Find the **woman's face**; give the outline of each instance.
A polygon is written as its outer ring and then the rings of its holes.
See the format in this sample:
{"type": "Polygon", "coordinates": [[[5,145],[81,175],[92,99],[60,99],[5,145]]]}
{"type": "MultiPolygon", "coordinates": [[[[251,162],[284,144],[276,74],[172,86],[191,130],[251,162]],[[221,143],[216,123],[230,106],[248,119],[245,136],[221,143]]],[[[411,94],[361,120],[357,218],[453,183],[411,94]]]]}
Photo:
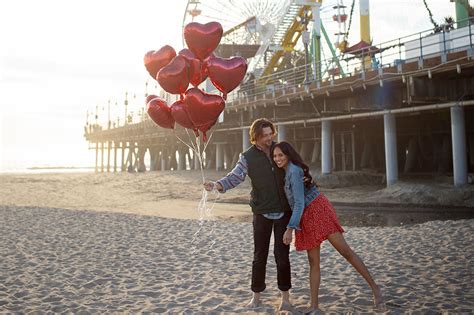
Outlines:
{"type": "Polygon", "coordinates": [[[279,168],[286,168],[288,164],[288,157],[283,153],[279,147],[276,147],[273,152],[273,159],[276,164],[279,168]]]}

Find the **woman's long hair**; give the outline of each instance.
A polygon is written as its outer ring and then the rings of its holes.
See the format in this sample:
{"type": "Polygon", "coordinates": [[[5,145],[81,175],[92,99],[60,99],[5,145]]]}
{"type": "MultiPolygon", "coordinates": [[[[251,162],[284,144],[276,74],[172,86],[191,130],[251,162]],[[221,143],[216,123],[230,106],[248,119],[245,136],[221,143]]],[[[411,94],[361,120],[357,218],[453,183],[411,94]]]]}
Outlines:
{"type": "Polygon", "coordinates": [[[303,162],[303,160],[299,154],[288,142],[282,141],[275,144],[271,147],[271,156],[273,160],[274,151],[277,147],[287,156],[289,161],[290,161],[294,164],[302,168],[305,176],[307,180],[305,180],[305,185],[308,189],[313,183],[313,179],[309,171],[309,167],[303,162]]]}

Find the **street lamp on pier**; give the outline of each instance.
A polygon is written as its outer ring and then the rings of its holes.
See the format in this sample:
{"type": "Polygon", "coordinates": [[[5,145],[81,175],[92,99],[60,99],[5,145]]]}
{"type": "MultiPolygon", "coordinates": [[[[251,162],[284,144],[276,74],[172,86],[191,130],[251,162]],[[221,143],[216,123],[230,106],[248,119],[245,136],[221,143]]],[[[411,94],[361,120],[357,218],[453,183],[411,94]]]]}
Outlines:
{"type": "Polygon", "coordinates": [[[117,110],[118,106],[118,102],[116,100],[115,102],[115,113],[117,113],[117,127],[121,126],[120,125],[120,120],[119,115],[117,110]]]}
{"type": "Polygon", "coordinates": [[[125,123],[124,123],[125,125],[128,124],[128,120],[127,117],[128,113],[127,109],[128,105],[128,92],[125,92],[125,99],[124,103],[125,107],[125,123]]]}
{"type": "Polygon", "coordinates": [[[111,125],[110,112],[110,104],[111,100],[109,98],[108,103],[108,129],[111,129],[111,125]]]}
{"type": "MultiPolygon", "coordinates": [[[[138,103],[137,105],[136,97],[136,93],[133,94],[132,107],[136,109],[137,109],[138,103]]],[[[132,119],[132,123],[133,121],[133,113],[131,113],[132,119]]]]}

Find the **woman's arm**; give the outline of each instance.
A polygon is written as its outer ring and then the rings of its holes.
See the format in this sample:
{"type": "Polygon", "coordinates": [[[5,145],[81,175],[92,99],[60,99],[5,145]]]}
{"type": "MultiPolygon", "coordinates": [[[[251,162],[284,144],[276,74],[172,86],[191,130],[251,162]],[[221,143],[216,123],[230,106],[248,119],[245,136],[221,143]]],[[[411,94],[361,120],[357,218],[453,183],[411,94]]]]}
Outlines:
{"type": "Polygon", "coordinates": [[[293,196],[294,204],[292,211],[292,215],[289,222],[287,228],[300,230],[300,226],[299,228],[301,218],[304,208],[304,184],[303,180],[304,174],[302,169],[298,167],[298,171],[290,174],[289,178],[290,182],[290,187],[293,196]]]}

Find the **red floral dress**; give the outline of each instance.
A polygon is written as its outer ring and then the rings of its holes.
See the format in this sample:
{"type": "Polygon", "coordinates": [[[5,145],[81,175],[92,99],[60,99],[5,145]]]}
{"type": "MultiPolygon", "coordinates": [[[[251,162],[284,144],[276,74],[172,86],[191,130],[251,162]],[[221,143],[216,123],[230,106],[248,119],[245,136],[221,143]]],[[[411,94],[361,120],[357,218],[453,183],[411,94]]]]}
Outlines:
{"type": "Polygon", "coordinates": [[[337,232],[343,233],[344,231],[339,222],[335,211],[332,205],[322,192],[304,209],[300,224],[301,230],[295,230],[295,246],[297,251],[308,250],[319,246],[330,235],[337,232]]]}

